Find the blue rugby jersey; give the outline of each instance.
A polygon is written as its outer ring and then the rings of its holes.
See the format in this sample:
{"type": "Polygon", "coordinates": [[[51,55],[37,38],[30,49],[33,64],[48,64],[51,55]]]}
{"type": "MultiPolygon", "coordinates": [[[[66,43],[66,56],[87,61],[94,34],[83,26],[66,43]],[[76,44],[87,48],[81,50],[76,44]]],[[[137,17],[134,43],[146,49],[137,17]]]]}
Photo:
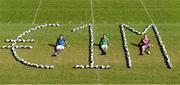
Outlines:
{"type": "Polygon", "coordinates": [[[58,38],[56,44],[57,45],[63,45],[64,47],[65,43],[65,39],[64,38],[60,39],[62,38],[58,38]]]}

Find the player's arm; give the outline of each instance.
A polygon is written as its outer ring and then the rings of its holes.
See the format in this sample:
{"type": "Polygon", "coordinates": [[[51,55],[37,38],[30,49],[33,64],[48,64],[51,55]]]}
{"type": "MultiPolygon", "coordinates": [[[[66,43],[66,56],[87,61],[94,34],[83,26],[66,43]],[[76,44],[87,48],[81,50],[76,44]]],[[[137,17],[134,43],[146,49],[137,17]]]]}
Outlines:
{"type": "Polygon", "coordinates": [[[109,46],[110,45],[112,44],[109,42],[109,38],[107,42],[109,46]]]}
{"type": "Polygon", "coordinates": [[[149,46],[154,46],[151,42],[150,38],[149,41],[149,46]]]}
{"type": "Polygon", "coordinates": [[[151,40],[149,38],[149,45],[151,45],[151,40]]]}
{"type": "Polygon", "coordinates": [[[70,46],[66,40],[65,41],[65,45],[69,47],[70,46]]]}

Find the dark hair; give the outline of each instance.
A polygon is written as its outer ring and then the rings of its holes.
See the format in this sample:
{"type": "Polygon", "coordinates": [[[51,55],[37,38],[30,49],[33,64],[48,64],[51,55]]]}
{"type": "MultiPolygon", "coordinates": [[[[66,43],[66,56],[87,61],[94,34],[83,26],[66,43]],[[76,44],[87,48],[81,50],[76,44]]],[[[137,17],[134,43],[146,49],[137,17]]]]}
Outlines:
{"type": "Polygon", "coordinates": [[[62,34],[58,35],[61,36],[65,36],[62,34]]]}
{"type": "Polygon", "coordinates": [[[142,35],[145,36],[149,36],[146,34],[142,35]]]}

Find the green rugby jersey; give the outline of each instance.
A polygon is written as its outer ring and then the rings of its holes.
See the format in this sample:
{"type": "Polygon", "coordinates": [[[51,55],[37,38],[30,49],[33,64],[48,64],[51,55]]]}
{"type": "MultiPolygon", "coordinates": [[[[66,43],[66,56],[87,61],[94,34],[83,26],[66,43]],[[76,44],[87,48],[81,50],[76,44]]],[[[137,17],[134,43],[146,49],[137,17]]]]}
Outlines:
{"type": "Polygon", "coordinates": [[[109,41],[109,39],[107,38],[101,38],[101,43],[99,44],[103,45],[107,45],[109,41]]]}

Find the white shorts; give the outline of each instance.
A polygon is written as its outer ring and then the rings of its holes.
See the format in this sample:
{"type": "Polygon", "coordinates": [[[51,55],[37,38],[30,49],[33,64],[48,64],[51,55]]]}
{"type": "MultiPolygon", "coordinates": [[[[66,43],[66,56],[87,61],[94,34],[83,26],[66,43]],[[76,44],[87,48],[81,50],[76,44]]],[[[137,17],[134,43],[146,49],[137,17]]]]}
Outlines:
{"type": "Polygon", "coordinates": [[[59,50],[64,50],[64,46],[63,45],[59,45],[55,48],[58,50],[61,49],[59,50]]]}
{"type": "Polygon", "coordinates": [[[104,49],[108,49],[108,45],[101,45],[101,48],[104,49]]]}
{"type": "Polygon", "coordinates": [[[146,50],[147,49],[149,48],[149,45],[143,45],[142,48],[146,50]]]}

